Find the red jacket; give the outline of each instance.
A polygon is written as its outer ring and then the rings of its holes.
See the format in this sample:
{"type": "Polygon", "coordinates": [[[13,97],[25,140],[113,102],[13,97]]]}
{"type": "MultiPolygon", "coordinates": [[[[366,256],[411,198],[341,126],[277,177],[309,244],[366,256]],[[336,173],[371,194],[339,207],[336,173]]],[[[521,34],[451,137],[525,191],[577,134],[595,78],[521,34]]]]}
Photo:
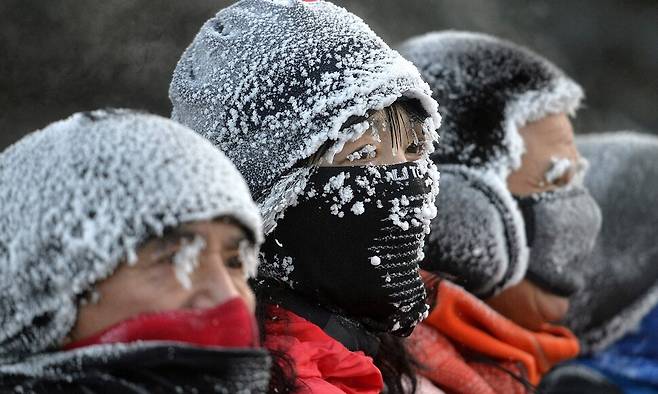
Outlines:
{"type": "Polygon", "coordinates": [[[374,364],[372,359],[360,351],[354,352],[349,350],[339,342],[328,335],[318,326],[279,306],[268,306],[268,319],[265,325],[266,336],[265,347],[269,349],[284,352],[293,360],[297,375],[298,393],[313,393],[340,394],[344,393],[365,394],[380,393],[384,386],[381,372],[374,364]]]}

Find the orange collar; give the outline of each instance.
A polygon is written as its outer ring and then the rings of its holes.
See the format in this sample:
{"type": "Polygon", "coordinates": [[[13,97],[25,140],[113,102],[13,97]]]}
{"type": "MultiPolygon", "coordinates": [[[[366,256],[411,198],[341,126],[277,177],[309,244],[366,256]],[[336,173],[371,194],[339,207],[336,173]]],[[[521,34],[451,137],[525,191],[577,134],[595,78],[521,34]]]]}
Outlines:
{"type": "Polygon", "coordinates": [[[547,324],[542,327],[541,331],[535,332],[523,328],[501,315],[477,298],[460,287],[443,279],[439,284],[435,308],[423,324],[432,327],[449,339],[472,352],[506,362],[521,363],[524,367],[530,382],[536,385],[544,374],[559,362],[575,357],[579,352],[579,344],[577,338],[567,328],[547,324]]]}

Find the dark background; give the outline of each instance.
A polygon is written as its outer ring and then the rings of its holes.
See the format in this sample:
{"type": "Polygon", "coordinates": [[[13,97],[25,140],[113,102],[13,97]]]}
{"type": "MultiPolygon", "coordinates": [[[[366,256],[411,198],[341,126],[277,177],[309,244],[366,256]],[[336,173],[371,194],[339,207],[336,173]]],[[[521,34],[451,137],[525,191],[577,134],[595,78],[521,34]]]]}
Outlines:
{"type": "MultiPolygon", "coordinates": [[[[124,0],[65,0],[49,1],[27,0],[3,0],[0,4],[0,150],[26,133],[77,111],[113,106],[141,108],[167,116],[170,110],[167,92],[171,74],[178,58],[205,20],[233,1],[189,0],[132,1],[124,0]]],[[[388,0],[336,1],[363,18],[392,46],[411,36],[439,29],[466,29],[492,33],[529,46],[551,59],[583,85],[587,93],[586,106],[575,122],[578,133],[629,129],[658,134],[657,96],[658,91],[658,0],[388,0]]]]}

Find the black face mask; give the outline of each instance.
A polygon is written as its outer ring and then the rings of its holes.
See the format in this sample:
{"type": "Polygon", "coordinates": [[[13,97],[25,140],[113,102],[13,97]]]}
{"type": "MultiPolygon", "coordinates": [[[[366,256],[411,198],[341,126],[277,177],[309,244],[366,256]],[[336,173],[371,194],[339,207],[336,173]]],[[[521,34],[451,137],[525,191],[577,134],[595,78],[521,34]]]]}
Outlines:
{"type": "Polygon", "coordinates": [[[569,297],[583,286],[584,263],[592,250],[601,226],[601,213],[598,205],[585,188],[580,186],[573,186],[569,188],[546,192],[522,198],[515,197],[523,215],[526,231],[526,236],[530,250],[528,269],[526,277],[533,282],[556,294],[569,297]]]}
{"type": "Polygon", "coordinates": [[[434,199],[436,195],[429,165],[425,161],[386,166],[336,167],[320,167],[311,177],[296,206],[288,208],[275,229],[268,237],[262,249],[263,259],[259,274],[280,279],[298,293],[337,313],[357,320],[373,331],[391,332],[403,336],[410,334],[416,324],[426,316],[425,292],[418,270],[418,263],[423,257],[424,237],[429,231],[429,223],[436,213],[434,199]]]}

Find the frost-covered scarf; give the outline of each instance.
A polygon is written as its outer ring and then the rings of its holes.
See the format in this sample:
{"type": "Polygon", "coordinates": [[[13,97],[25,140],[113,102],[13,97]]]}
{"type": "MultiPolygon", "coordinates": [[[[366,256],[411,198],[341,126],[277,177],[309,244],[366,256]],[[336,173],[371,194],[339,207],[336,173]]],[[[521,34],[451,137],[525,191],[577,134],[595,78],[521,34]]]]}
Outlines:
{"type": "Polygon", "coordinates": [[[426,159],[416,162],[387,166],[319,167],[311,177],[297,205],[288,209],[276,228],[268,237],[263,249],[263,261],[259,274],[279,279],[295,291],[329,309],[357,320],[373,331],[388,331],[400,335],[408,335],[416,324],[426,316],[425,292],[418,271],[418,263],[423,257],[424,237],[429,231],[429,223],[436,213],[434,202],[436,179],[432,179],[433,167],[426,159]]]}

